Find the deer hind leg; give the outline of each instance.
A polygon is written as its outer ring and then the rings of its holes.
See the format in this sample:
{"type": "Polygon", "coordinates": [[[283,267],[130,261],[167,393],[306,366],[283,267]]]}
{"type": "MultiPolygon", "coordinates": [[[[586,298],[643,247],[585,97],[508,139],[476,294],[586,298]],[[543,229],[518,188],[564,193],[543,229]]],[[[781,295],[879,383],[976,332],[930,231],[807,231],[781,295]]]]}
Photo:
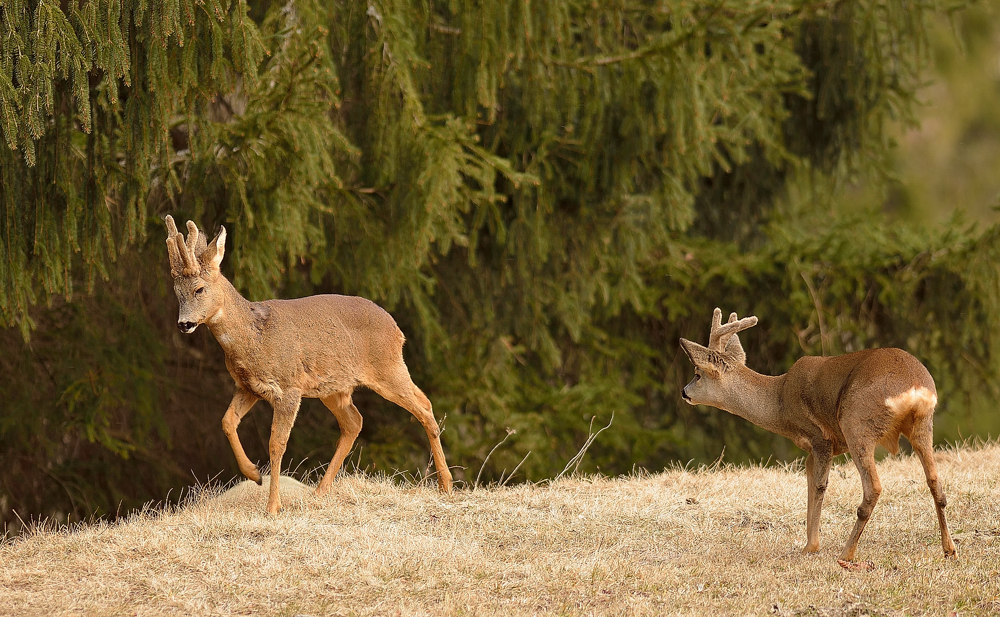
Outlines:
{"type": "Polygon", "coordinates": [[[440,429],[434,417],[431,403],[421,390],[412,381],[404,364],[400,358],[399,367],[390,377],[370,386],[376,392],[384,398],[399,405],[408,410],[421,423],[427,434],[438,477],[438,485],[441,492],[450,493],[452,489],[452,477],[440,441],[440,429]]]}
{"type": "Polygon", "coordinates": [[[827,442],[814,447],[806,459],[806,471],[808,488],[807,507],[807,543],[802,552],[807,553],[813,553],[819,551],[820,526],[821,512],[824,498],[827,487],[832,458],[832,447],[827,442]]]}
{"type": "Polygon", "coordinates": [[[846,561],[853,561],[859,539],[869,519],[881,493],[881,484],[877,472],[874,457],[874,444],[849,444],[851,454],[859,473],[863,489],[863,500],[857,511],[857,520],[839,559],[846,561]]]}
{"type": "Polygon", "coordinates": [[[956,557],[956,548],[948,529],[945,514],[945,509],[947,501],[939,482],[934,458],[932,416],[928,415],[916,418],[911,433],[907,436],[914,450],[920,459],[923,466],[928,486],[934,499],[942,540],[942,545],[945,557],[956,557]]]}
{"type": "Polygon", "coordinates": [[[255,464],[250,461],[246,455],[238,436],[237,429],[242,419],[260,398],[238,387],[222,421],[223,430],[230,444],[236,459],[238,467],[245,477],[256,482],[260,485],[262,481],[261,475],[255,464]]]}
{"type": "Polygon", "coordinates": [[[337,419],[341,432],[333,458],[316,490],[316,495],[321,496],[327,493],[332,482],[345,460],[361,430],[363,422],[362,416],[352,402],[351,393],[337,393],[321,400],[331,411],[337,419]]]}
{"type": "Polygon", "coordinates": [[[280,487],[281,462],[301,401],[300,393],[293,391],[285,391],[282,397],[271,402],[274,412],[269,443],[270,465],[270,480],[267,510],[269,515],[276,515],[281,508],[280,487]]]}

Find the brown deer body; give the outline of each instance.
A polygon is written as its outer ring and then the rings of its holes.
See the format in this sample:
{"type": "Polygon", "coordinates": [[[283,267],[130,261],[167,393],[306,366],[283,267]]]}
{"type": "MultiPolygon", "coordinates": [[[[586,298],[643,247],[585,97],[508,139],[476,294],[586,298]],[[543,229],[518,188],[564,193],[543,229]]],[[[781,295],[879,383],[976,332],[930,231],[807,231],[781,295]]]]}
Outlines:
{"type": "Polygon", "coordinates": [[[819,550],[820,516],[833,456],[849,451],[859,472],[864,492],[855,525],[839,558],[845,562],[853,561],[859,538],[882,491],[874,460],[875,446],[881,444],[894,454],[899,452],[899,435],[906,435],[923,466],[928,486],[934,498],[945,556],[954,556],[957,551],[948,531],[945,515],[946,499],[938,479],[933,450],[933,414],[937,399],[935,384],[927,369],[914,357],[901,349],[871,349],[834,357],[804,357],[795,362],[786,374],[774,377],[762,375],[744,366],[746,357],[736,333],[757,324],[756,316],[737,320],[735,312],[723,326],[720,309],[715,309],[708,348],[681,338],[680,345],[695,366],[695,378],[683,389],[682,396],[687,403],[710,405],[742,417],[767,430],[786,437],[808,453],[805,464],[808,488],[806,554],[819,550]]]}
{"type": "Polygon", "coordinates": [[[222,424],[242,474],[259,483],[263,482],[257,467],[247,458],[236,432],[241,419],[259,399],[269,401],[274,411],[269,446],[271,477],[267,512],[275,515],[281,507],[277,479],[289,435],[303,397],[320,399],[337,419],[341,432],[333,459],[315,492],[325,494],[360,432],[363,419],[352,401],[353,390],[362,385],[413,413],[427,432],[441,490],[450,493],[452,480],[440,442],[439,431],[429,400],[411,379],[401,353],[405,338],[390,315],[376,304],[357,296],[321,295],[292,300],[246,301],[218,270],[224,254],[226,234],[224,227],[211,243],[207,243],[192,221],[187,223],[187,241],[178,231],[171,216],[166,216],[167,242],[175,291],[180,305],[178,324],[180,331],[191,334],[202,322],[208,326],[225,353],[227,367],[237,387],[222,424]]]}

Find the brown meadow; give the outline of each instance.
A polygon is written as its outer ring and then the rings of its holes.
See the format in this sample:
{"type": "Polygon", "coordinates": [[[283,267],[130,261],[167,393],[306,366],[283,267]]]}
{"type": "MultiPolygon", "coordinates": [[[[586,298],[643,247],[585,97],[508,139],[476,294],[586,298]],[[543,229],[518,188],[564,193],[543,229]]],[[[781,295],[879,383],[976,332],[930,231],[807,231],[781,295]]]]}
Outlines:
{"type": "Polygon", "coordinates": [[[247,481],[227,489],[197,487],[181,506],[147,510],[114,523],[101,522],[69,529],[40,529],[0,545],[0,613],[72,615],[549,615],[744,614],[811,615],[1000,614],[1000,446],[991,444],[944,449],[936,453],[959,557],[943,558],[934,510],[917,457],[888,457],[877,464],[884,491],[858,549],[858,559],[873,562],[871,570],[849,572],[834,560],[854,521],[862,489],[854,465],[839,458],[833,468],[823,516],[824,543],[817,554],[800,555],[805,536],[806,491],[801,465],[737,467],[723,464],[614,478],[574,477],[547,483],[457,490],[451,495],[441,494],[430,485],[355,472],[337,479],[326,496],[316,499],[307,485],[282,477],[283,511],[274,519],[263,513],[268,489],[247,481]]]}

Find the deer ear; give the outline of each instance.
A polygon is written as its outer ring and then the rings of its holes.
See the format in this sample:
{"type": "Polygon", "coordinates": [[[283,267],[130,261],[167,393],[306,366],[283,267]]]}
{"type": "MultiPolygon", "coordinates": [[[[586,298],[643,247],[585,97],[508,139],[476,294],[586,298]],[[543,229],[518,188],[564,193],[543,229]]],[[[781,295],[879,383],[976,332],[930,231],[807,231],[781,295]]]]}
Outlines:
{"type": "MultiPolygon", "coordinates": [[[[737,334],[733,334],[726,345],[725,353],[732,356],[739,364],[746,365],[746,355],[742,347],[741,343],[737,334]]],[[[731,317],[730,322],[734,321],[731,317]]]]}
{"type": "Polygon", "coordinates": [[[203,254],[203,261],[207,267],[218,270],[224,256],[225,250],[225,243],[227,235],[226,229],[223,225],[218,234],[207,247],[203,254]]]}
{"type": "Polygon", "coordinates": [[[709,357],[709,350],[705,347],[686,339],[680,338],[680,344],[682,349],[686,354],[694,365],[698,367],[712,366],[709,357]]]}
{"type": "Polygon", "coordinates": [[[713,353],[710,349],[686,339],[680,338],[680,345],[694,365],[713,378],[718,378],[721,373],[720,367],[715,364],[712,359],[713,353]]]}

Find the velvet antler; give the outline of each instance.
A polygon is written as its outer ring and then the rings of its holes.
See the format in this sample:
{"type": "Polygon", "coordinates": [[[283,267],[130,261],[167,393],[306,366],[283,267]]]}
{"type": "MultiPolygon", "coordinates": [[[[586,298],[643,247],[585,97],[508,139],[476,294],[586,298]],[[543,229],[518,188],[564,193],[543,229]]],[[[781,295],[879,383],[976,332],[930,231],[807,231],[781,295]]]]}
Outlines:
{"type": "Polygon", "coordinates": [[[188,236],[186,240],[178,230],[172,216],[167,215],[165,219],[168,235],[166,240],[171,267],[171,273],[172,277],[185,276],[193,276],[201,273],[202,265],[199,258],[206,252],[207,242],[204,236],[198,229],[193,221],[187,221],[188,236]]]}
{"type": "Polygon", "coordinates": [[[752,316],[737,320],[737,313],[731,313],[727,324],[722,325],[721,320],[722,314],[721,309],[715,308],[713,315],[713,319],[708,347],[708,349],[719,352],[725,352],[731,337],[741,331],[749,328],[757,324],[757,318],[752,316]]]}

